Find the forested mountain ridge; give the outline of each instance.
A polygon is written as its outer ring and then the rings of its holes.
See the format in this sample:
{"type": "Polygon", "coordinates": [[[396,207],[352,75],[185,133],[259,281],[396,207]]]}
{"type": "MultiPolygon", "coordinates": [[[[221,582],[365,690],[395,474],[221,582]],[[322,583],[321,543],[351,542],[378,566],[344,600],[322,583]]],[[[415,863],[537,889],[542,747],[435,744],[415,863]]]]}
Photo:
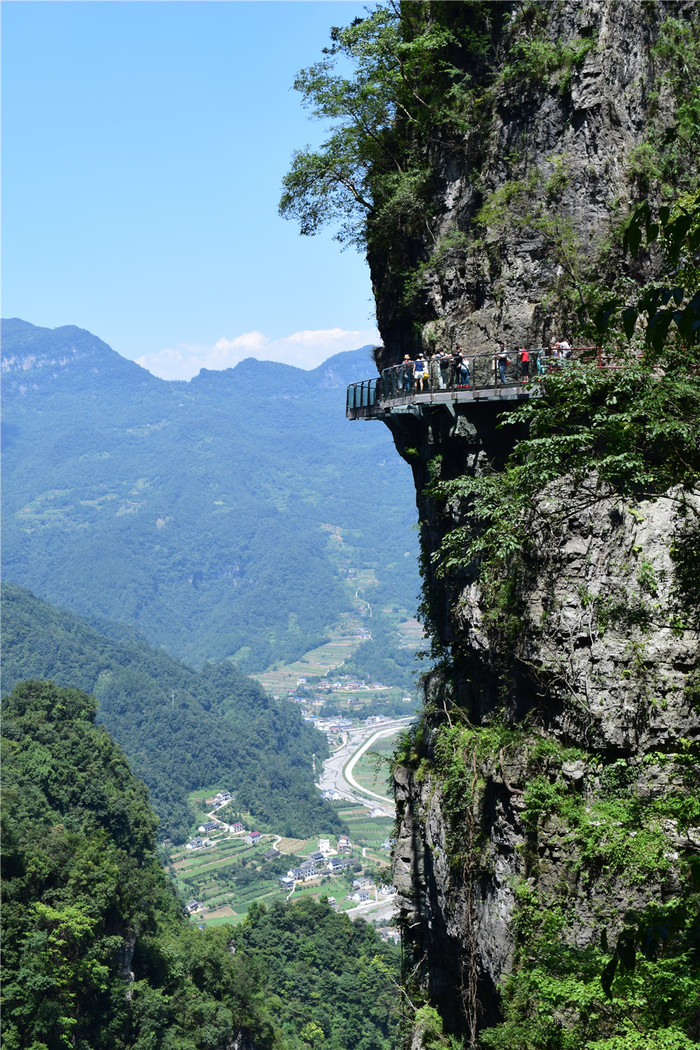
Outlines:
{"type": "Polygon", "coordinates": [[[412,615],[418,586],[415,564],[414,510],[401,478],[406,469],[381,431],[348,429],[338,406],[345,384],[365,372],[369,349],[339,354],[312,371],[249,359],[224,372],[203,372],[189,383],[158,380],[90,334],[74,327],[46,330],[15,319],[3,323],[2,358],[3,375],[4,577],[84,616],[132,624],[151,641],[200,666],[206,660],[232,657],[247,672],[291,659],[325,640],[327,629],[354,610],[358,576],[348,582],[348,572],[365,573],[363,586],[378,604],[390,601],[412,615]],[[376,498],[358,503],[356,495],[369,489],[376,498]]]}
{"type": "Polygon", "coordinates": [[[155,855],[155,822],[143,784],[132,775],[122,753],[103,728],[94,726],[94,701],[80,691],[32,681],[19,685],[3,703],[2,896],[3,952],[3,1046],[10,1050],[164,1050],[175,1047],[196,1050],[229,1050],[232,1046],[263,1050],[302,1050],[310,1041],[337,1050],[388,1050],[397,1012],[390,1007],[397,951],[381,944],[373,928],[333,914],[327,904],[281,905],[268,917],[262,908],[251,909],[251,921],[240,926],[201,930],[187,920],[155,855]]]}
{"type": "Polygon", "coordinates": [[[258,684],[228,662],[196,671],[143,641],[112,640],[74,614],[54,608],[23,589],[3,583],[3,690],[6,694],[16,683],[26,679],[51,679],[56,685],[80,689],[98,698],[98,718],[126,753],[134,770],[148,785],[161,825],[161,834],[182,842],[191,831],[195,814],[188,803],[188,793],[217,783],[233,791],[242,810],[248,809],[263,825],[282,834],[301,836],[339,828],[338,818],[314,786],[313,755],[320,763],[327,754],[327,739],[303,719],[295,705],[273,701],[258,684]]]}
{"type": "Polygon", "coordinates": [[[32,393],[39,394],[48,388],[44,384],[81,383],[84,391],[91,389],[100,390],[111,384],[123,387],[128,384],[131,390],[163,388],[164,381],[158,379],[135,363],[123,358],[91,333],[72,325],[50,330],[32,325],[18,318],[2,319],[2,336],[4,347],[2,358],[2,374],[8,390],[15,390],[22,394],[32,393]]]}
{"type": "Polygon", "coordinates": [[[399,747],[394,768],[398,821],[393,871],[400,897],[407,994],[440,1013],[429,1026],[416,1014],[412,1050],[448,1044],[502,1050],[690,1050],[700,1039],[700,784],[700,588],[700,7],[684,0],[659,4],[576,2],[385,3],[332,36],[331,46],[295,82],[311,112],[333,123],[322,147],[295,152],[280,206],[308,235],[327,222],[368,254],[383,344],[379,366],[459,346],[491,356],[502,338],[516,363],[518,349],[558,342],[601,347],[600,359],[521,379],[528,401],[507,411],[497,398],[381,412],[414,474],[420,521],[424,619],[438,663],[424,681],[424,714],[399,747]]]}

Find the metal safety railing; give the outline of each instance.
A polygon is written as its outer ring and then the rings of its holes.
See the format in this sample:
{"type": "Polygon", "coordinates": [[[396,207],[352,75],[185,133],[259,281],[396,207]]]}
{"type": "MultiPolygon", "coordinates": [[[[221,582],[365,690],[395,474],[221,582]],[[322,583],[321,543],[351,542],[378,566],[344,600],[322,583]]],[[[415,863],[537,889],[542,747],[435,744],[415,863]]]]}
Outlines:
{"type": "Polygon", "coordinates": [[[453,391],[480,391],[499,388],[516,388],[539,382],[548,375],[557,374],[577,366],[594,364],[601,368],[615,367],[615,363],[606,359],[599,347],[579,347],[560,349],[546,347],[500,353],[462,353],[461,357],[447,354],[414,361],[408,361],[384,369],[379,377],[348,385],[347,393],[347,414],[385,402],[417,398],[421,395],[453,391]]]}
{"type": "Polygon", "coordinates": [[[347,411],[369,407],[377,403],[379,397],[381,382],[381,377],[376,377],[371,379],[349,385],[347,389],[347,411]]]}
{"type": "Polygon", "coordinates": [[[517,386],[577,364],[597,363],[601,367],[605,367],[598,347],[577,347],[555,353],[549,348],[528,349],[524,357],[521,351],[498,354],[463,354],[460,360],[451,355],[426,359],[424,369],[417,368],[413,361],[389,367],[382,372],[380,398],[390,400],[412,394],[428,393],[453,389],[480,389],[499,386],[517,386]]]}

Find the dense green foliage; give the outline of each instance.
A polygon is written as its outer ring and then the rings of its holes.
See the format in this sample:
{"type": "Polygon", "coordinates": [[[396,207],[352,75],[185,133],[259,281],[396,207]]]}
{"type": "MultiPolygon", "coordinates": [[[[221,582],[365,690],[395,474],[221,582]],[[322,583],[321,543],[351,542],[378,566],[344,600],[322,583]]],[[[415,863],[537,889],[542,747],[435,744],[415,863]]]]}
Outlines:
{"type": "Polygon", "coordinates": [[[302,234],[313,234],[324,225],[335,227],[337,239],[367,251],[374,277],[393,289],[391,325],[399,319],[408,329],[418,330],[425,302],[420,288],[424,271],[431,266],[439,269],[443,262],[464,249],[463,233],[452,228],[438,232],[434,199],[444,177],[444,156],[467,157],[473,168],[484,147],[489,113],[493,108],[499,35],[510,16],[509,5],[470,0],[459,4],[390,2],[378,5],[346,28],[334,28],[322,60],[299,74],[294,85],[315,118],[325,122],[330,132],[319,150],[297,150],[284,181],[279,213],[297,220],[302,234]]]}
{"type": "Polygon", "coordinates": [[[144,786],[131,775],[123,756],[104,730],[93,725],[95,703],[83,693],[37,682],[20,684],[3,706],[3,1045],[10,1050],[63,1050],[66,1046],[86,1050],[226,1047],[242,1032],[262,1048],[275,1045],[273,1029],[264,1001],[262,978],[249,961],[230,953],[225,932],[201,932],[186,922],[153,853],[155,825],[144,786]]]}
{"type": "Polygon", "coordinates": [[[388,974],[396,973],[396,950],[382,946],[372,927],[337,917],[324,905],[277,906],[268,913],[252,910],[250,921],[234,931],[229,926],[203,931],[186,920],[154,853],[156,823],[143,785],[131,775],[123,755],[103,728],[94,726],[95,701],[79,691],[36,681],[20,684],[3,704],[2,907],[3,941],[3,1046],[10,1050],[228,1050],[242,1039],[260,1050],[334,1047],[383,1050],[391,1046],[394,1023],[388,974]],[[375,955],[383,961],[384,970],[372,965],[375,955]]]}
{"type": "MultiPolygon", "coordinates": [[[[464,131],[476,101],[469,85],[480,70],[478,60],[472,62],[470,72],[460,60],[468,47],[483,60],[488,50],[486,4],[465,4],[462,24],[452,17],[443,18],[442,5],[395,4],[379,5],[364,19],[357,18],[348,28],[334,28],[324,59],[299,74],[294,85],[316,118],[331,122],[332,132],[319,151],[298,150],[285,180],[280,213],[298,220],[302,234],[314,234],[323,224],[336,224],[338,239],[364,247],[368,240],[389,242],[398,227],[405,233],[426,231],[433,177],[424,144],[446,131],[454,135],[464,131]],[[336,72],[339,57],[352,67],[351,78],[336,72]],[[431,18],[424,16],[429,6],[431,18]]],[[[498,20],[503,14],[497,9],[491,13],[498,20]]]]}
{"type": "Polygon", "coordinates": [[[249,911],[246,923],[236,929],[236,947],[243,950],[265,973],[272,995],[271,1008],[283,1018],[282,1031],[292,1050],[303,1050],[309,1046],[316,1050],[385,1050],[396,1045],[399,1017],[396,989],[389,980],[398,981],[398,949],[380,943],[373,928],[361,921],[353,922],[345,915],[336,914],[325,904],[306,898],[291,908],[277,903],[269,909],[255,903],[249,911]]]}
{"type": "Polygon", "coordinates": [[[356,675],[385,684],[392,683],[409,693],[413,690],[414,680],[418,667],[414,650],[407,648],[400,648],[398,636],[385,615],[379,612],[374,614],[371,621],[371,639],[364,643],[343,665],[343,672],[356,675]]]}
{"type": "MultiPolygon", "coordinates": [[[[617,978],[609,1000],[603,993],[600,977],[607,953],[599,948],[575,948],[566,934],[573,913],[557,901],[539,899],[523,886],[518,896],[518,911],[514,926],[516,945],[516,970],[504,985],[505,1021],[482,1034],[482,1046],[491,1050],[600,1050],[604,1048],[653,1047],[683,1050],[697,1045],[691,1036],[700,1003],[697,951],[685,938],[674,937],[664,950],[653,951],[622,978],[617,978]]],[[[664,922],[673,911],[684,913],[684,932],[692,927],[684,904],[672,902],[667,908],[649,908],[657,921],[664,922]]]]}
{"type": "Polygon", "coordinates": [[[369,349],[339,354],[312,372],[248,359],[230,371],[204,372],[188,383],[162,381],[122,358],[89,333],[70,327],[49,331],[15,320],[3,322],[3,523],[4,578],[93,620],[100,617],[136,627],[149,641],[194,664],[232,657],[246,673],[295,658],[323,641],[340,617],[356,609],[357,575],[348,581],[349,569],[379,582],[360,585],[363,598],[389,593],[407,616],[414,612],[418,581],[415,559],[403,555],[416,549],[413,500],[404,482],[406,470],[382,428],[349,426],[342,411],[345,384],[366,374],[369,349]]]}
{"type": "Polygon", "coordinates": [[[338,817],[314,788],[313,754],[321,762],[327,753],[326,738],[304,721],[295,705],[273,701],[256,682],[246,677],[231,663],[208,664],[199,672],[143,642],[114,641],[73,614],[57,610],[20,588],[3,584],[3,666],[5,690],[24,678],[51,678],[58,685],[77,687],[97,696],[100,719],[127,754],[136,773],[148,783],[163,834],[181,842],[191,831],[195,815],[187,800],[188,792],[215,784],[235,791],[238,806],[251,812],[262,826],[286,835],[308,835],[339,828],[338,817]]]}

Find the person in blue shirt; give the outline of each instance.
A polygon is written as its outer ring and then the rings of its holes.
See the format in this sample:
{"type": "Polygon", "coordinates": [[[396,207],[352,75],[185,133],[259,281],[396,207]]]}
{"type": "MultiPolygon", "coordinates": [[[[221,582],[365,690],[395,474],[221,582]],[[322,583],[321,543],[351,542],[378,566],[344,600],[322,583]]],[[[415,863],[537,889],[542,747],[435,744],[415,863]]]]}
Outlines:
{"type": "Polygon", "coordinates": [[[422,393],[424,380],[428,378],[428,367],[423,355],[419,353],[414,363],[414,375],[416,392],[421,391],[422,393]]]}

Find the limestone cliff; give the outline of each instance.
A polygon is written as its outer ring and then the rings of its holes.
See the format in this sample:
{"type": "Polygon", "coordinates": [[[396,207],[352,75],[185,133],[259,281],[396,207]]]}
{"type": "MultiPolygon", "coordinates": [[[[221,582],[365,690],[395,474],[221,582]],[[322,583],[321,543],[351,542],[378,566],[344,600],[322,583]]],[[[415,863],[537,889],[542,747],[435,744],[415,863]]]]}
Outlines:
{"type": "MultiPolygon", "coordinates": [[[[426,617],[439,660],[425,681],[425,716],[400,751],[394,775],[398,814],[394,874],[401,897],[407,986],[436,1006],[446,1029],[473,1044],[510,1049],[599,1047],[611,1033],[655,1030],[650,1043],[623,1042],[619,1046],[691,1046],[700,1036],[698,978],[673,1017],[657,1006],[662,995],[653,966],[669,939],[658,939],[629,978],[630,1001],[611,1007],[602,992],[600,974],[612,958],[623,972],[625,937],[648,935],[652,920],[674,922],[674,902],[692,899],[689,860],[700,852],[696,754],[700,736],[697,619],[679,614],[676,552],[689,516],[700,513],[697,492],[672,490],[630,500],[590,476],[582,489],[565,477],[539,492],[517,586],[485,584],[474,561],[439,563],[443,538],[466,520],[458,500],[437,501],[439,482],[499,471],[517,437],[496,428],[496,409],[484,404],[386,416],[398,448],[414,469],[421,526],[426,617]],[[672,1023],[679,1023],[677,1044],[657,1035],[672,1023]]],[[[626,267],[632,280],[654,272],[654,256],[628,264],[614,244],[617,221],[641,197],[664,196],[664,173],[649,160],[673,145],[680,103],[662,43],[672,21],[698,35],[698,8],[689,3],[564,3],[491,5],[491,60],[501,72],[491,80],[482,123],[465,132],[462,145],[444,141],[427,145],[436,174],[429,236],[398,237],[392,249],[369,248],[383,349],[377,354],[380,367],[434,346],[492,350],[496,337],[530,346],[576,332],[577,314],[595,283],[626,267]]],[[[441,17],[459,20],[476,5],[447,4],[441,17]]],[[[682,178],[697,180],[697,157],[689,156],[682,178]]],[[[431,1046],[431,1036],[418,1025],[413,1046],[431,1046]]]]}
{"type": "MultiPolygon", "coordinates": [[[[612,494],[590,505],[574,499],[564,505],[549,492],[541,507],[527,563],[527,578],[509,610],[495,610],[469,567],[436,579],[425,559],[427,614],[442,644],[442,660],[425,682],[425,716],[394,771],[398,817],[393,873],[400,893],[404,933],[417,974],[450,1030],[474,1038],[476,1030],[503,1020],[503,980],[533,963],[532,950],[571,951],[571,975],[596,951],[603,969],[602,934],[614,942],[629,914],[682,895],[687,857],[700,852],[700,828],[685,822],[684,799],[698,796],[693,746],[700,742],[697,633],[672,621],[674,570],[668,548],[681,527],[673,497],[629,504],[612,494]]],[[[424,420],[423,440],[416,449],[417,418],[390,420],[395,438],[414,464],[426,553],[435,552],[451,521],[426,493],[427,465],[438,457],[443,473],[473,472],[498,462],[499,438],[488,405],[424,420]]],[[[587,1031],[573,1003],[563,1003],[551,1026],[571,1027],[580,1039],[597,1031],[595,1023],[587,1031]]]]}
{"type": "Polygon", "coordinates": [[[421,233],[398,230],[390,243],[368,248],[380,329],[385,345],[382,366],[437,344],[451,349],[457,342],[473,351],[492,350],[497,337],[518,345],[538,345],[573,333],[587,286],[617,272],[622,262],[612,246],[615,228],[638,198],[661,193],[664,175],[677,190],[685,178],[697,185],[698,162],[679,127],[679,95],[692,86],[693,71],[673,49],[683,50],[678,33],[698,34],[698,9],[692,1],[650,3],[598,0],[524,3],[426,3],[440,20],[477,32],[472,23],[481,21],[489,57],[481,62],[467,51],[460,56],[475,85],[474,116],[460,136],[442,136],[416,146],[424,150],[433,170],[430,217],[421,233]],[[665,157],[667,170],[657,163],[659,153],[665,157]]]}

